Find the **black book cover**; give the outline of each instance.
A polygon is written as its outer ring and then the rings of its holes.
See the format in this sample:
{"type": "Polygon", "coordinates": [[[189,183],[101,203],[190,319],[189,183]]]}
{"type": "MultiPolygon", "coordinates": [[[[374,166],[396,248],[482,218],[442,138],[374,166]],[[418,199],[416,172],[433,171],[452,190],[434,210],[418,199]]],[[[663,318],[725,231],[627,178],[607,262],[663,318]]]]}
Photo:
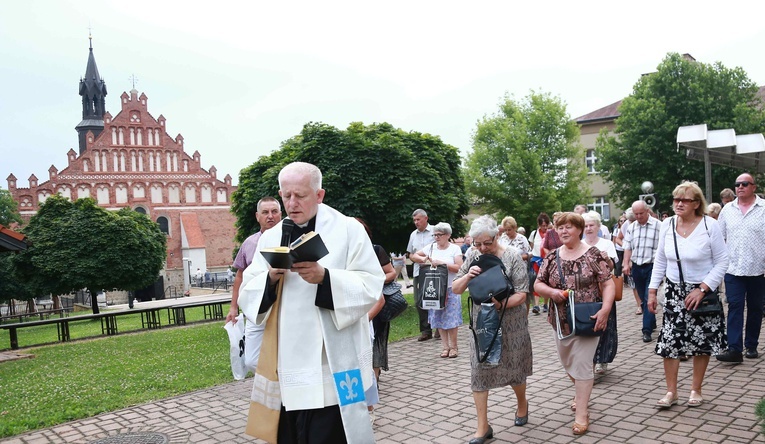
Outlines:
{"type": "Polygon", "coordinates": [[[261,253],[270,265],[273,268],[290,269],[294,263],[307,261],[314,262],[319,260],[328,254],[326,246],[318,233],[312,231],[303,235],[297,239],[288,247],[274,247],[261,249],[261,253]]]}

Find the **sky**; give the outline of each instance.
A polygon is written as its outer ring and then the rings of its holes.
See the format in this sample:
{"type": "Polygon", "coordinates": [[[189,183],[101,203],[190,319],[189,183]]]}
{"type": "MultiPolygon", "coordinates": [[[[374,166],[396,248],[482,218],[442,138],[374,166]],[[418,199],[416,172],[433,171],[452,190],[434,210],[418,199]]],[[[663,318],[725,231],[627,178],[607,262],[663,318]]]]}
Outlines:
{"type": "Polygon", "coordinates": [[[85,72],[90,32],[96,61],[107,88],[106,109],[115,116],[120,110],[119,95],[132,89],[131,76],[138,79],[134,87],[148,96],[148,110],[155,118],[164,115],[169,136],[183,135],[186,152],[200,151],[203,169],[215,165],[220,178],[229,173],[237,184],[239,171],[299,133],[306,122],[322,122],[345,130],[351,122],[387,122],[403,130],[434,134],[466,156],[471,150],[471,136],[479,120],[494,113],[506,95],[520,101],[534,91],[560,97],[572,119],[627,97],[641,74],[652,72],[669,52],[689,53],[699,61],[743,68],[755,83],[765,86],[765,20],[765,2],[737,1],[561,1],[531,2],[493,1],[302,1],[276,2],[223,0],[218,2],[25,0],[0,2],[0,188],[7,188],[6,177],[13,172],[20,187],[28,187],[27,178],[33,173],[43,182],[51,165],[63,170],[70,147],[78,151],[76,126],[82,118],[78,82],[85,72]]]}

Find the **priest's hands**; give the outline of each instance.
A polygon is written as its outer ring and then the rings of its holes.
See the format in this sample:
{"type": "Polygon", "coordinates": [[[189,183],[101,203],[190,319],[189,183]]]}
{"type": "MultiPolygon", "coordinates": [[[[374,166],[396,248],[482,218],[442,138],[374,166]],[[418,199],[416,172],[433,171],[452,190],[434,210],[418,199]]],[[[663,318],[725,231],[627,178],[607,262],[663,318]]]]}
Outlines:
{"type": "Polygon", "coordinates": [[[311,284],[320,284],[324,281],[325,269],[317,262],[298,262],[293,264],[291,271],[299,274],[302,279],[311,284]]]}

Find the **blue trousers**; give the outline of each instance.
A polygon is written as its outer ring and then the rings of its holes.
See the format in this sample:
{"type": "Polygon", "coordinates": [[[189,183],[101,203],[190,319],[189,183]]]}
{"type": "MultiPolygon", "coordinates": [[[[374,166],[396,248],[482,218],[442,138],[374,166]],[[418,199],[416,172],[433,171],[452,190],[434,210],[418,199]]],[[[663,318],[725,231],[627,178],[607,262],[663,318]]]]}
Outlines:
{"type": "Polygon", "coordinates": [[[765,276],[737,276],[725,273],[725,289],[728,305],[727,326],[728,350],[742,352],[744,346],[747,350],[752,349],[757,350],[763,315],[763,301],[765,297],[765,276]],[[743,341],[744,329],[744,313],[745,307],[747,311],[745,331],[747,332],[743,341]]]}
{"type": "Polygon", "coordinates": [[[643,319],[642,332],[650,334],[656,329],[656,316],[647,309],[648,295],[648,287],[650,283],[653,265],[653,263],[638,265],[633,262],[631,265],[631,272],[635,285],[637,291],[641,301],[641,306],[643,314],[643,319]]]}

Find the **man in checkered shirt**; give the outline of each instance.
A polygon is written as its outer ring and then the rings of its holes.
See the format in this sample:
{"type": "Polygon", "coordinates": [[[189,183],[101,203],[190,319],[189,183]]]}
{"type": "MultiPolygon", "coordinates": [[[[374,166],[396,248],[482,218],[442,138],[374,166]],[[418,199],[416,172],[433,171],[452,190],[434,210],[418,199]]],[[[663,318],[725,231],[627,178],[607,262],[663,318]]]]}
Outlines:
{"type": "Polygon", "coordinates": [[[647,309],[648,286],[651,278],[654,260],[659,242],[660,221],[649,214],[649,208],[643,200],[638,200],[633,203],[631,208],[636,219],[627,229],[623,244],[624,252],[624,258],[622,271],[624,275],[632,275],[641,303],[643,320],[642,331],[644,342],[652,342],[651,334],[656,328],[656,316],[647,309]]]}

